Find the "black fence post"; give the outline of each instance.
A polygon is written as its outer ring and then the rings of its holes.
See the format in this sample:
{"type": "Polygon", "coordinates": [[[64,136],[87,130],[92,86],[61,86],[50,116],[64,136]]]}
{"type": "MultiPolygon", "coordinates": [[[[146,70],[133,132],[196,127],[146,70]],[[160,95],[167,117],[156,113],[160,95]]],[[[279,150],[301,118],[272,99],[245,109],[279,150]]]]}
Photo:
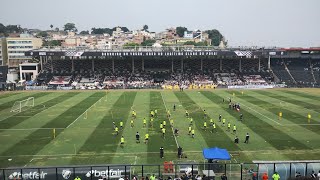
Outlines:
{"type": "Polygon", "coordinates": [[[241,180],[242,180],[243,174],[243,163],[241,163],[241,168],[240,172],[241,170],[240,174],[241,180]]]}
{"type": "Polygon", "coordinates": [[[40,168],[38,168],[38,171],[39,175],[38,180],[42,179],[41,178],[40,174],[41,176],[40,172],[40,168]]]}
{"type": "Polygon", "coordinates": [[[124,178],[122,178],[126,180],[127,174],[126,176],[127,172],[127,166],[125,164],[125,169],[124,178]]]}
{"type": "Polygon", "coordinates": [[[144,175],[144,165],[142,165],[142,178],[144,175]]]}
{"type": "Polygon", "coordinates": [[[92,170],[92,166],[90,166],[90,175],[91,173],[90,179],[92,180],[92,175],[93,177],[92,173],[93,175],[92,170]]]}
{"type": "Polygon", "coordinates": [[[74,180],[76,176],[75,175],[75,167],[73,167],[73,178],[74,180]]]}
{"type": "Polygon", "coordinates": [[[306,176],[307,176],[308,170],[308,163],[304,163],[306,164],[305,175],[306,176]]]}
{"type": "Polygon", "coordinates": [[[290,169],[289,167],[290,171],[290,177],[289,175],[290,179],[292,177],[291,173],[292,175],[292,163],[290,163],[290,169]]]}
{"type": "Polygon", "coordinates": [[[58,180],[58,168],[54,168],[56,169],[56,180],[58,180]]]}
{"type": "Polygon", "coordinates": [[[227,169],[226,171],[227,166],[225,162],[224,170],[224,174],[227,175],[227,169]]]}
{"type": "Polygon", "coordinates": [[[160,168],[160,165],[158,165],[158,180],[160,176],[160,170],[161,172],[160,168]]]}
{"type": "Polygon", "coordinates": [[[192,180],[193,178],[193,174],[194,176],[193,171],[193,163],[192,166],[192,180]]]}
{"type": "Polygon", "coordinates": [[[276,165],[277,164],[273,163],[273,169],[274,169],[273,173],[277,172],[276,171],[276,165]]]}
{"type": "Polygon", "coordinates": [[[23,171],[24,170],[20,169],[21,176],[21,180],[23,180],[23,171]]]}
{"type": "Polygon", "coordinates": [[[108,180],[110,179],[110,167],[108,165],[108,180]]]}

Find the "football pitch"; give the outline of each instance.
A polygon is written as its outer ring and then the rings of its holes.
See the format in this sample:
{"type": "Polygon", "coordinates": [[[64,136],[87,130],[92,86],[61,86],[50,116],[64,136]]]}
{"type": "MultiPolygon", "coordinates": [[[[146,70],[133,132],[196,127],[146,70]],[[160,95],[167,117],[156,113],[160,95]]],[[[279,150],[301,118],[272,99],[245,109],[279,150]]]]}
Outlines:
{"type": "Polygon", "coordinates": [[[4,92],[0,94],[0,167],[29,167],[48,166],[83,165],[122,164],[161,164],[165,161],[185,162],[192,161],[203,163],[202,148],[215,147],[226,148],[232,156],[232,162],[251,162],[255,160],[315,160],[320,158],[320,89],[285,89],[263,90],[219,90],[191,90],[182,92],[165,90],[135,90],[87,91],[46,91],[42,92],[34,91],[4,92]],[[26,99],[34,96],[34,107],[26,109],[19,113],[10,112],[12,105],[17,101],[26,99]],[[195,129],[195,137],[188,136],[188,128],[190,123],[185,114],[187,110],[193,119],[192,129],[195,129]],[[227,125],[223,126],[218,117],[220,113],[231,125],[231,131],[227,131],[227,125]],[[228,107],[229,99],[241,106],[240,112],[228,107]],[[150,111],[157,109],[158,114],[153,123],[153,128],[150,124],[150,111]],[[160,122],[167,121],[165,137],[164,139],[160,130],[160,122]],[[177,149],[180,145],[183,149],[185,158],[177,159],[177,149]],[[134,128],[130,125],[132,109],[136,111],[137,117],[134,121],[134,128]],[[170,110],[174,125],[170,128],[170,122],[167,116],[167,110],[170,110]],[[211,131],[210,121],[211,117],[217,126],[215,132],[211,131]],[[135,135],[137,131],[141,134],[141,143],[136,143],[135,135]],[[164,149],[164,159],[159,158],[159,149],[162,145],[164,149]],[[113,121],[119,128],[119,135],[115,134],[113,127],[113,121]],[[144,136],[147,132],[150,136],[148,144],[144,144],[144,136]],[[250,134],[249,144],[244,143],[246,133],[250,134]],[[239,145],[233,142],[236,135],[240,138],[239,145]],[[173,131],[175,128],[179,129],[179,136],[175,136],[173,131]],[[121,135],[125,138],[124,146],[120,145],[121,135]],[[233,124],[238,127],[235,135],[232,131],[233,124]],[[123,130],[119,127],[119,123],[122,119],[124,126],[123,130]],[[205,120],[208,126],[206,130],[202,129],[205,120]],[[143,118],[147,118],[147,126],[144,127],[143,118]],[[204,109],[209,117],[204,120],[204,109]],[[239,120],[239,115],[243,113],[243,121],[239,120]],[[278,117],[279,111],[283,114],[282,119],[278,117]],[[312,119],[306,118],[309,112],[312,119]],[[172,110],[175,103],[176,111],[172,110]]]}

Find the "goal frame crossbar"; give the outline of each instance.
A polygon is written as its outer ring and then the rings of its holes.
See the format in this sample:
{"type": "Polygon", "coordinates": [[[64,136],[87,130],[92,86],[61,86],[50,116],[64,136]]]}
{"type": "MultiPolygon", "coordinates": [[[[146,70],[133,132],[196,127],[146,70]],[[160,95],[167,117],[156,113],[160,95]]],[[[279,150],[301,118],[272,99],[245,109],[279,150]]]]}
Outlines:
{"type": "Polygon", "coordinates": [[[34,107],[34,97],[30,97],[24,100],[18,101],[15,102],[10,111],[11,112],[21,112],[22,110],[22,108],[27,107],[34,107]]]}

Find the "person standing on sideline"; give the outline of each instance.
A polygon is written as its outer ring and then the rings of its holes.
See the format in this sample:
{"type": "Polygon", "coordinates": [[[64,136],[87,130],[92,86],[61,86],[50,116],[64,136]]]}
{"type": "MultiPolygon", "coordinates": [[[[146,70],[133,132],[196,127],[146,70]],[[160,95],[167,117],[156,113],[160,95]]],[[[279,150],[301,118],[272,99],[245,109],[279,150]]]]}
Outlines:
{"type": "Polygon", "coordinates": [[[176,105],[174,103],[173,110],[174,112],[176,109],[176,105]]]}
{"type": "Polygon", "coordinates": [[[250,138],[249,133],[247,133],[245,138],[245,142],[243,142],[248,144],[249,142],[249,136],[250,138]]]}
{"type": "Polygon", "coordinates": [[[264,173],[262,177],[262,180],[268,180],[269,178],[267,174],[268,173],[264,173]]]}
{"type": "Polygon", "coordinates": [[[238,144],[239,143],[239,139],[237,135],[234,140],[234,143],[238,144]]]}
{"type": "Polygon", "coordinates": [[[160,158],[164,158],[164,148],[162,147],[160,147],[160,158]]]}
{"type": "Polygon", "coordinates": [[[276,172],[272,175],[273,180],[279,180],[280,179],[280,175],[276,172]]]}

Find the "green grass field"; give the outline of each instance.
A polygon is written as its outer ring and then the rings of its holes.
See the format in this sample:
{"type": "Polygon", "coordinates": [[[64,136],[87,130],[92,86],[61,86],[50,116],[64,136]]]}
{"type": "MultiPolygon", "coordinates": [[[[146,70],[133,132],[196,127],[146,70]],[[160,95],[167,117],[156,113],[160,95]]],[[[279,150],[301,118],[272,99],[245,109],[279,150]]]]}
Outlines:
{"type": "Polygon", "coordinates": [[[165,161],[170,160],[186,162],[192,160],[200,163],[203,162],[202,148],[216,146],[228,149],[232,156],[232,162],[251,162],[255,160],[314,160],[320,158],[320,89],[277,89],[275,90],[249,90],[245,91],[229,90],[198,91],[194,90],[182,92],[172,91],[143,90],[139,91],[87,91],[25,92],[4,93],[0,94],[0,167],[15,167],[76,165],[117,164],[161,164],[165,161]],[[35,106],[18,113],[12,113],[10,110],[15,101],[23,100],[29,97],[35,97],[35,106]],[[237,125],[237,134],[241,140],[239,144],[233,144],[235,135],[227,130],[217,118],[220,113],[229,123],[237,125]],[[208,127],[210,117],[217,123],[217,132],[210,132],[211,126],[205,132],[203,128],[203,110],[207,111],[209,117],[207,121],[208,127]],[[244,118],[243,122],[239,121],[239,112],[229,109],[227,102],[223,103],[222,98],[227,100],[228,96],[241,105],[241,112],[244,118]],[[154,127],[143,127],[143,118],[149,119],[150,110],[158,109],[158,116],[154,122],[154,127]],[[185,116],[186,109],[194,120],[195,138],[191,138],[188,134],[189,121],[185,116]],[[178,128],[180,132],[178,137],[173,135],[173,131],[166,116],[166,109],[169,109],[174,120],[174,128],[178,128]],[[147,131],[150,135],[149,144],[135,143],[135,134],[138,130],[142,140],[147,131]],[[121,119],[124,123],[124,129],[120,131],[117,137],[114,133],[112,124],[114,120],[118,126],[121,119]],[[177,146],[182,147],[188,159],[177,160],[177,146]],[[164,140],[159,126],[163,119],[167,121],[166,135],[164,140]],[[137,112],[137,118],[134,123],[134,128],[130,128],[131,108],[137,112]],[[159,159],[159,149],[162,145],[165,150],[165,159],[159,159]],[[250,144],[243,143],[247,131],[250,135],[250,144]],[[120,138],[123,134],[125,141],[125,145],[120,147],[120,138]],[[279,121],[278,116],[279,111],[283,112],[283,117],[279,121]],[[312,116],[311,121],[306,120],[309,112],[312,116]],[[173,104],[177,105],[177,110],[173,111],[173,104]],[[53,134],[55,128],[55,139],[53,134]]]}

